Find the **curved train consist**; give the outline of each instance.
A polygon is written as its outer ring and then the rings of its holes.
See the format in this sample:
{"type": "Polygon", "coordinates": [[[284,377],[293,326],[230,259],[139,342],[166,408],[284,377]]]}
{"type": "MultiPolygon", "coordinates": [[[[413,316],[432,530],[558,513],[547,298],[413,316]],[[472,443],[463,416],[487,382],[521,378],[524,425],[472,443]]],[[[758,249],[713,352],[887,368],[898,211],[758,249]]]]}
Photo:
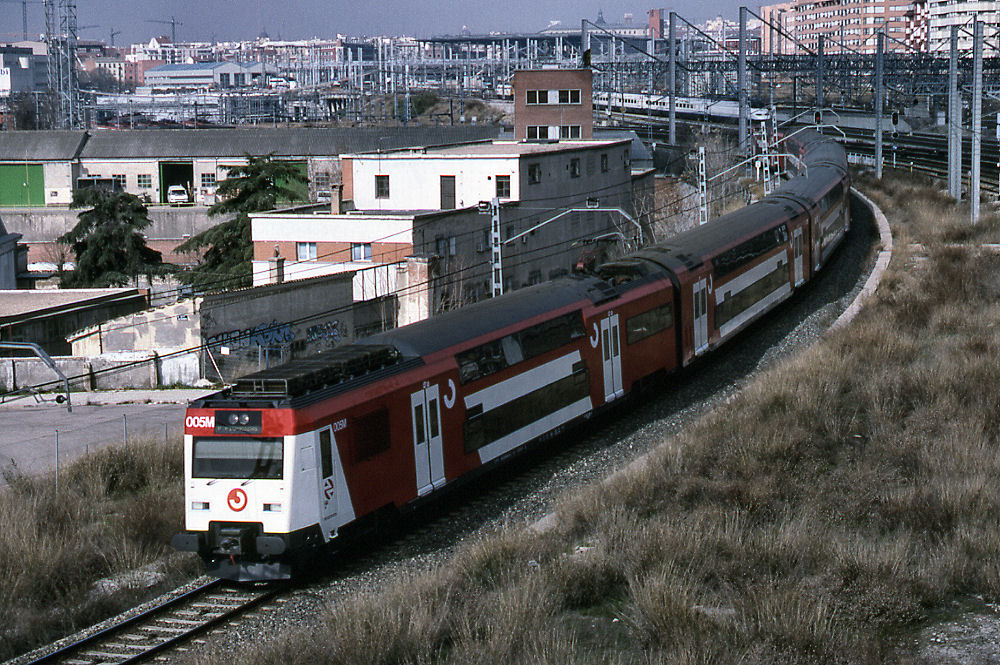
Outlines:
{"type": "MultiPolygon", "coordinates": [[[[593,102],[595,110],[612,111],[660,116],[669,116],[669,98],[666,94],[593,92],[593,102]]],[[[736,121],[739,117],[739,102],[728,100],[717,100],[693,97],[675,97],[675,112],[677,116],[691,118],[721,121],[736,121]]],[[[763,121],[769,119],[770,115],[766,109],[750,108],[750,118],[754,121],[763,121]]]]}
{"type": "Polygon", "coordinates": [[[410,508],[524,448],[586,419],[625,395],[650,374],[675,371],[714,349],[787,298],[822,268],[849,228],[849,178],[843,148],[807,130],[785,141],[807,169],[759,202],[602,267],[595,274],[570,276],[521,290],[239,379],[234,386],[190,404],[184,435],[186,531],[173,537],[177,549],[199,552],[212,574],[238,580],[286,578],[305,553],[344,537],[382,515],[410,508]]]}

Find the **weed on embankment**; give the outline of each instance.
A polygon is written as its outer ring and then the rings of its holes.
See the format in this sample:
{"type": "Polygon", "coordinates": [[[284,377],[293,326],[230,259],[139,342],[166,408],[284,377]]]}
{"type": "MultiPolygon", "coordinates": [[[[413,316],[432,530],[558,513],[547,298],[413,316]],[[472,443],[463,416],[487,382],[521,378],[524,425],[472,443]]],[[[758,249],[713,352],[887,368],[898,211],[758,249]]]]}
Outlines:
{"type": "Polygon", "coordinates": [[[4,660],[128,608],[169,585],[196,575],[199,568],[195,558],[174,553],[169,545],[171,535],[183,529],[182,447],[149,441],[130,441],[128,447],[110,447],[84,456],[61,471],[57,494],[55,473],[31,477],[10,466],[2,470],[7,486],[0,489],[0,636],[0,660],[4,660]]]}

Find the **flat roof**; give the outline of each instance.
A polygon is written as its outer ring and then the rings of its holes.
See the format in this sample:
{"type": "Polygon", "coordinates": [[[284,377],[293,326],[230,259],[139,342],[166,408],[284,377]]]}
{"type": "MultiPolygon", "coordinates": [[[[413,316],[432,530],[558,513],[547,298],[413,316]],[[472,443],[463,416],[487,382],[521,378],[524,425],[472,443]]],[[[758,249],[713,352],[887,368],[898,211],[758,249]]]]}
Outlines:
{"type": "Polygon", "coordinates": [[[53,289],[31,290],[0,290],[0,320],[6,321],[12,318],[25,319],[37,314],[50,313],[55,309],[68,308],[72,306],[96,304],[119,299],[129,299],[145,295],[143,290],[132,288],[112,288],[110,289],[53,289]]]}
{"type": "Polygon", "coordinates": [[[387,151],[358,153],[344,156],[355,158],[387,158],[398,159],[421,158],[460,157],[518,157],[527,155],[555,153],[575,150],[623,145],[631,143],[629,139],[595,139],[593,140],[572,140],[544,142],[508,141],[501,140],[485,141],[417,148],[399,149],[387,151]]]}

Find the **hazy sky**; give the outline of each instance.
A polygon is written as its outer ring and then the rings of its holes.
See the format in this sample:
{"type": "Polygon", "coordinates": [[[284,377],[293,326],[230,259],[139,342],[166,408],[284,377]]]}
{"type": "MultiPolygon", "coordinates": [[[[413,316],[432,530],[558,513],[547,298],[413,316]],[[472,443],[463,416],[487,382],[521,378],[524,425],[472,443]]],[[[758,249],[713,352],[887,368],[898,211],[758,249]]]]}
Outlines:
{"type": "MultiPolygon", "coordinates": [[[[381,34],[422,36],[460,33],[464,25],[475,34],[498,30],[517,31],[538,31],[554,20],[577,26],[581,18],[595,18],[601,8],[608,23],[620,21],[626,12],[632,12],[636,23],[646,23],[646,10],[655,7],[669,7],[689,20],[698,22],[722,12],[732,19],[737,19],[740,0],[682,0],[669,4],[655,0],[375,0],[136,0],[76,0],[80,38],[109,40],[111,28],[122,32],[114,42],[119,45],[147,40],[157,35],[170,33],[170,25],[148,21],[177,19],[177,41],[234,40],[252,38],[263,28],[272,38],[332,37],[338,33],[354,35],[381,34]]],[[[0,41],[19,40],[22,28],[22,0],[0,0],[0,41]]],[[[28,31],[37,34],[44,31],[44,17],[41,0],[28,0],[28,31]]]]}

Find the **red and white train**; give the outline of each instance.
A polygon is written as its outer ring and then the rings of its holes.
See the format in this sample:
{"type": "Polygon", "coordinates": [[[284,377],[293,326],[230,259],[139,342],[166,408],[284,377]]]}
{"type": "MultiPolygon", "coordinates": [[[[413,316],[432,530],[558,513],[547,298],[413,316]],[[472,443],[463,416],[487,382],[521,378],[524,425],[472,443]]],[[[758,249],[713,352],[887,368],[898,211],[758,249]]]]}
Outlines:
{"type": "Polygon", "coordinates": [[[194,402],[187,411],[184,440],[186,531],[173,537],[176,549],[199,552],[213,575],[242,580],[288,578],[302,556],[385,513],[411,507],[534,443],[588,418],[654,373],[674,371],[716,348],[791,295],[821,269],[848,230],[850,182],[843,148],[808,130],[785,141],[807,169],[761,201],[600,268],[595,275],[574,275],[528,288],[239,379],[233,387],[194,402]]]}

